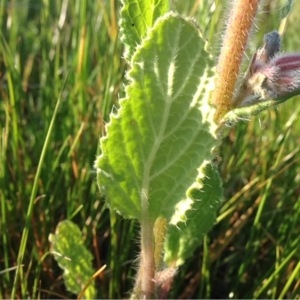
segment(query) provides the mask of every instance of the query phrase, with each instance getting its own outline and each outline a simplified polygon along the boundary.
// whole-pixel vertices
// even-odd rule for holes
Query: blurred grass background
[[[128,296],[135,272],[132,266],[138,254],[138,227],[136,222],[125,220],[105,209],[104,202],[97,190],[93,165],[98,149],[98,140],[105,132],[104,126],[113,107],[118,105],[118,96],[123,93],[123,80],[126,69],[118,36],[119,1],[109,0],[88,1],[84,0],[0,0],[0,199],[1,203],[0,224],[0,298],[10,298],[13,287],[18,298],[75,298],[65,288],[61,272],[50,253],[49,237],[60,220],[71,219],[82,229],[85,244],[93,254],[95,271],[107,263],[107,269],[97,277],[96,284],[99,298],[119,298]],[[242,123],[230,131],[220,149],[220,171],[224,181],[225,197],[216,225],[206,238],[203,245],[179,271],[170,298],[300,298],[300,115],[299,97],[295,97],[276,109],[263,113],[251,121]],[[264,33],[285,26],[283,47],[286,52],[294,52],[300,49],[299,22],[299,4],[297,0],[287,19],[282,19],[284,8],[291,1],[266,1],[257,19],[257,27],[249,44],[249,56],[260,43]],[[175,10],[195,17],[208,39],[215,53],[219,52],[222,33],[221,19],[226,9],[225,1],[190,1],[172,0],[171,7]],[[28,228],[28,239],[25,250],[20,282],[14,284],[14,277],[22,233]],[[58,99],[61,100],[48,143],[46,138]],[[39,174],[38,167],[41,156],[43,158]],[[31,197],[34,196],[33,205],[29,211]],[[40,155],[45,147],[45,157]]]

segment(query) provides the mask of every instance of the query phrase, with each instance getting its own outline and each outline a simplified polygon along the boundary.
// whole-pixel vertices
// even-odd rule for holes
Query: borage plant
[[[116,210],[125,217],[137,219],[141,225],[141,250],[138,273],[133,295],[137,299],[165,295],[176,270],[200,243],[203,236],[214,223],[217,209],[222,195],[221,184],[216,168],[209,162],[213,159],[212,149],[217,146],[218,141],[214,133],[216,126],[213,121],[213,113],[208,104],[210,92],[209,86],[213,85],[213,71],[211,58],[205,50],[205,42],[195,23],[174,13],[168,13],[158,18],[152,26],[153,16],[149,17],[138,14],[129,3],[122,8],[123,41],[128,43],[127,53],[132,55],[127,57],[130,67],[127,77],[129,82],[126,88],[126,97],[120,100],[120,107],[117,112],[112,114],[110,121],[106,126],[107,134],[101,141],[101,153],[96,162],[100,191],[105,195],[110,208]],[[137,40],[128,40],[137,33],[145,35]],[[131,46],[138,44],[135,51],[131,51]],[[141,30],[142,24],[148,24],[147,28]]]
[[[194,20],[170,11],[166,1],[154,0],[124,1],[121,13],[120,30],[125,49],[124,55],[129,67],[126,78],[125,97],[119,100],[119,108],[113,112],[106,126],[106,135],[100,139],[101,153],[95,163],[98,185],[110,209],[117,211],[125,218],[136,218],[140,225],[140,252],[136,279],[131,298],[166,298],[177,270],[201,243],[204,236],[213,225],[222,197],[221,181],[214,160],[225,128],[234,124],[240,120],[247,119],[261,111],[286,100],[300,91],[300,79],[299,74],[300,58],[298,54],[280,54],[280,36],[276,31],[266,35],[263,46],[256,51],[244,76],[240,76],[240,68],[250,32],[259,6],[259,1],[237,0],[233,1],[217,67],[215,67],[205,39]]]

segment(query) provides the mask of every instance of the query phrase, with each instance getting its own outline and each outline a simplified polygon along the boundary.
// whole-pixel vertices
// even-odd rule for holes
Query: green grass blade
[[[298,262],[296,266],[290,275],[278,298],[278,299],[282,299],[286,297],[288,291],[290,287],[291,289],[292,284],[294,281],[298,281],[299,284],[300,274],[300,262]],[[300,294],[296,292],[296,297],[299,297]]]
[[[22,293],[25,298],[26,292],[22,279],[23,274],[22,269],[23,260],[26,249],[29,231],[31,226],[31,219],[34,207],[34,203],[37,192],[38,184],[45,157],[50,141],[51,135],[53,131],[56,118],[60,106],[62,101],[62,92],[57,101],[49,127],[47,133],[40,157],[33,185],[26,216],[24,229],[23,230],[19,250],[17,260],[17,268],[15,274],[14,282],[12,291],[11,296],[12,299],[15,299],[18,283],[20,278],[21,280]],[[67,80],[66,78],[62,91],[63,91]]]
[[[262,287],[257,290],[254,294],[254,298],[259,298],[262,293],[268,288],[275,279],[276,277],[282,270],[291,260],[296,253],[297,253],[298,249],[294,249],[282,262],[275,270],[271,275],[271,276],[264,281]],[[279,297],[279,299],[283,299],[281,298]],[[283,290],[282,293],[284,292]]]

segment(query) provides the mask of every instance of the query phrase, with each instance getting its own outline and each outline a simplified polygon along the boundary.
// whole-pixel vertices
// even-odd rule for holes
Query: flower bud
[[[267,33],[264,37],[264,44],[261,48],[257,50],[256,55],[256,60],[266,63],[272,58],[280,51],[281,41],[280,36],[277,31],[273,31],[269,33]]]
[[[248,69],[243,79],[235,98],[235,101],[239,107],[252,105],[259,102],[268,100],[283,101],[295,95],[300,94],[300,53],[284,54],[279,52],[281,43],[279,34],[275,31],[274,31],[264,35],[264,45],[254,54]]]
[[[248,79],[248,83],[249,87],[251,87],[255,94],[260,96],[261,100],[266,100],[271,99],[278,100],[288,98],[291,96],[300,92],[300,54],[296,53],[297,54],[278,54],[273,57],[269,62],[261,65],[257,68],[255,73]]]

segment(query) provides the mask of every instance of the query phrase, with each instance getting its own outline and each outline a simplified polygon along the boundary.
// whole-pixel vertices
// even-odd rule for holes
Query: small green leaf
[[[223,192],[222,187],[222,183],[217,170],[211,163],[205,162],[201,168],[199,174],[197,184],[189,189],[188,194],[189,198],[188,198],[177,205],[178,212],[173,216],[167,235],[165,243],[165,251],[164,260],[170,267],[179,266],[184,263],[185,260],[192,255],[195,249],[201,244],[203,237],[211,228],[215,222],[217,211],[219,207]],[[185,214],[185,218],[181,217]]]
[[[283,19],[287,17],[288,15],[292,10],[293,4],[294,1],[292,0],[286,0],[284,5],[282,7],[280,11],[280,18]]]
[[[86,286],[93,275],[92,261],[93,257],[83,244],[82,235],[79,228],[75,224],[68,220],[66,220],[59,223],[54,234],[49,234],[49,240],[52,244],[52,249],[55,259],[64,271],[63,277],[68,290],[75,294],[79,294]],[[93,299],[96,295],[96,291],[94,286],[94,282],[93,280],[85,291],[84,297],[88,299]]]
[[[102,153],[95,163],[100,191],[105,194],[109,205],[126,217],[141,219],[146,211],[154,221],[160,215],[170,220],[175,210],[176,204],[186,197],[186,192],[196,179],[198,174],[197,169],[204,161],[212,158],[211,150],[218,144],[213,132],[215,124],[211,121],[213,112],[208,103],[209,95],[213,80],[210,55],[205,51],[205,41],[192,21],[185,19],[174,13],[169,13],[157,21],[135,53],[131,62],[131,69],[129,73],[130,84],[126,88],[126,98],[120,101],[120,109],[113,115],[106,127],[107,135],[101,139],[101,147]]]
[[[137,45],[141,44],[142,39],[146,36],[148,29],[152,27],[157,18],[161,16],[169,10],[169,1],[161,0],[123,0],[123,6],[121,10],[120,27],[121,39],[125,46],[125,50],[124,54],[125,58],[129,61]]]

